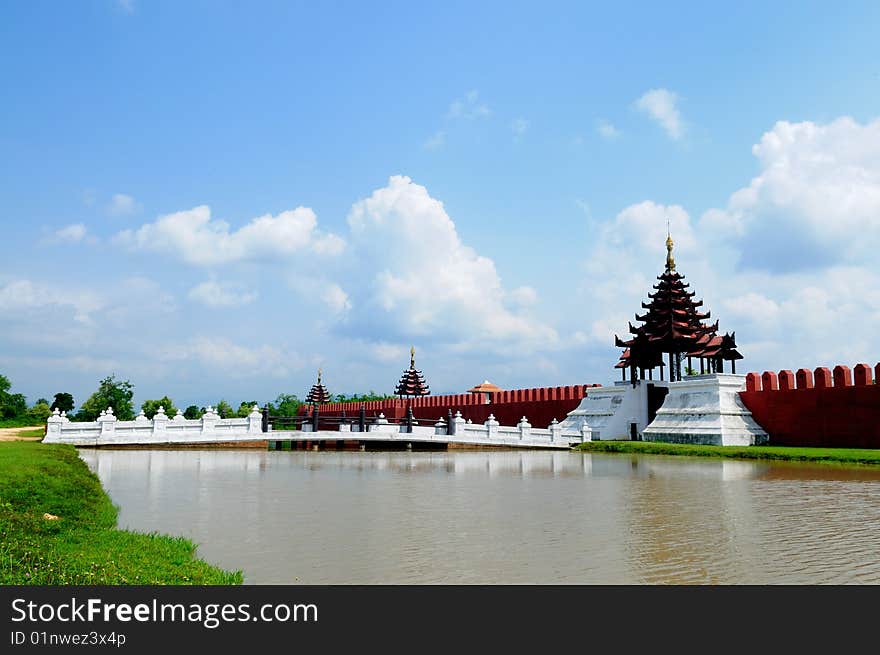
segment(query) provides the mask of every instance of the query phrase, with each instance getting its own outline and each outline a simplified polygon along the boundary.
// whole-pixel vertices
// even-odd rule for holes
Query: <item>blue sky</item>
[[[331,392],[391,391],[413,344],[434,392],[459,392],[487,378],[505,388],[609,381],[617,357],[612,334],[623,332],[663,264],[666,217],[671,219],[679,266],[725,330],[735,330],[749,370],[878,361],[880,299],[874,254],[880,244],[880,52],[876,40],[877,3],[737,3],[735,8],[698,3],[633,3],[623,9],[585,3],[223,3],[96,0],[76,3],[7,2],[0,25],[3,97],[0,119],[0,368],[30,400],[64,390],[83,400],[109,372],[133,381],[138,400],[169,394],[180,404],[274,398],[280,391],[304,395],[321,365]]]

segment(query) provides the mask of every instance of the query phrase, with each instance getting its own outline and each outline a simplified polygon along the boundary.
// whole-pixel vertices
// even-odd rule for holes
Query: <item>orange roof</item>
[[[485,379],[484,382],[468,390],[468,393],[476,393],[499,392],[503,390],[496,385],[492,383]]]

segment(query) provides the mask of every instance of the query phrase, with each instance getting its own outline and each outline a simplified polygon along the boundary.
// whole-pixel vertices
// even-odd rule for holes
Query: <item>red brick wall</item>
[[[412,403],[414,417],[420,421],[433,425],[440,417],[446,418],[448,410],[461,411],[462,417],[476,423],[483,423],[491,413],[501,425],[515,426],[524,415],[534,427],[547,428],[554,418],[561,423],[569,412],[576,408],[585,394],[585,389],[596,385],[575,385],[567,386],[511,390],[493,393],[492,403],[485,403],[483,394],[470,393],[441,396],[429,396],[407,400],[395,398],[365,403],[368,418],[382,412],[386,418],[403,418],[406,413],[407,402]],[[344,411],[347,416],[357,417],[361,403],[330,403],[319,406],[320,414],[339,415]],[[309,410],[304,406],[300,411],[304,413]]]
[[[867,364],[858,364],[852,371],[846,366],[835,366],[833,371],[823,366],[814,370],[799,369],[795,377],[795,387],[790,387],[790,370],[781,371],[778,376],[772,372],[750,373],[747,377],[747,390],[739,394],[754,418],[770,434],[770,445],[803,446],[880,448],[880,384],[873,384]],[[880,371],[880,363],[874,370]]]

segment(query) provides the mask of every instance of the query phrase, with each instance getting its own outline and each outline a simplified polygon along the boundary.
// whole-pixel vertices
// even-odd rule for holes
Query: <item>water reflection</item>
[[[199,555],[228,568],[243,569],[248,583],[755,583],[880,582],[880,564],[872,545],[880,542],[880,470],[738,461],[540,451],[330,452],[84,450],[80,453],[121,508],[120,524],[134,529],[186,535],[200,544]]]

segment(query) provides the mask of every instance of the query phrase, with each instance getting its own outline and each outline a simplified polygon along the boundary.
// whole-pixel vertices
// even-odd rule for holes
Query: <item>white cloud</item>
[[[620,135],[620,131],[610,122],[604,119],[600,119],[597,123],[596,130],[599,135],[608,140],[612,140],[618,138]]]
[[[300,370],[304,365],[302,358],[295,353],[289,353],[270,345],[252,347],[240,345],[225,337],[197,336],[178,346],[171,346],[164,351],[162,356],[165,361],[193,361],[211,370],[219,370],[231,378],[244,378],[261,376],[280,377],[287,376],[291,370]]]
[[[528,129],[530,124],[528,120],[520,117],[513,120],[510,125],[511,130],[516,137],[521,137],[525,134]]]
[[[141,207],[132,196],[120,193],[112,196],[111,200],[107,208],[107,213],[112,216],[119,217],[131,215],[139,211]]]
[[[880,118],[863,125],[846,116],[827,124],[778,122],[752,149],[762,169],[746,187],[732,193],[725,209],[711,209],[702,216],[701,225],[716,238],[739,239],[748,266],[782,270],[813,267],[835,261],[872,260],[880,245]]]
[[[87,227],[82,223],[75,223],[63,227],[53,232],[50,236],[43,240],[43,243],[77,243],[83,241],[87,234]]]
[[[440,130],[430,136],[424,143],[423,147],[428,150],[435,150],[441,148],[445,143],[445,131]]]
[[[123,11],[130,14],[135,12],[135,0],[117,0],[117,6]]]
[[[352,253],[357,262],[358,275],[349,282],[358,299],[355,321],[366,330],[373,329],[377,334],[394,334],[407,339],[417,336],[426,336],[464,348],[480,343],[490,348],[501,348],[514,342],[525,348],[555,347],[557,333],[547,325],[507,308],[504,303],[506,295],[493,262],[462,243],[453,222],[440,202],[430,196],[426,188],[403,176],[392,176],[387,186],[377,190],[369,197],[354,204],[348,218],[351,229]]]
[[[407,350],[405,346],[397,344],[392,344],[385,342],[378,342],[369,345],[371,355],[377,360],[390,363],[395,363],[404,361]]]
[[[58,287],[54,287],[24,279],[16,279],[0,285],[0,311],[4,312],[15,313],[30,309],[52,307],[52,306],[73,308],[75,321],[86,324],[92,321],[91,315],[104,306],[104,302],[95,294],[90,292]]]
[[[479,94],[477,90],[471,90],[465,94],[464,98],[454,100],[451,104],[447,112],[447,118],[471,120],[488,117],[491,113],[490,109],[486,103],[479,100]]]
[[[213,280],[209,280],[194,287],[187,293],[190,299],[213,308],[239,306],[248,304],[257,299],[256,291],[248,290],[237,284],[223,283]]]
[[[512,290],[506,294],[506,300],[509,305],[515,308],[522,308],[531,306],[537,303],[538,295],[535,289],[530,286],[522,286]]]
[[[335,235],[316,230],[317,218],[311,209],[302,207],[282,212],[276,216],[267,214],[254,219],[234,232],[225,221],[212,219],[209,206],[202,205],[189,210],[161,216],[153,223],[148,223],[135,230],[125,230],[115,237],[116,242],[134,249],[161,251],[175,255],[187,263],[199,266],[213,266],[268,257],[282,257],[304,252],[332,255],[340,254],[345,243]]]
[[[684,125],[679,111],[677,107],[678,95],[664,88],[649,90],[636,101],[636,107],[641,111],[647,114],[664,129],[669,137],[675,140],[681,139],[684,134]]]
[[[335,313],[344,313],[351,309],[352,304],[347,293],[337,284],[331,283],[323,290],[321,298],[328,307]]]

